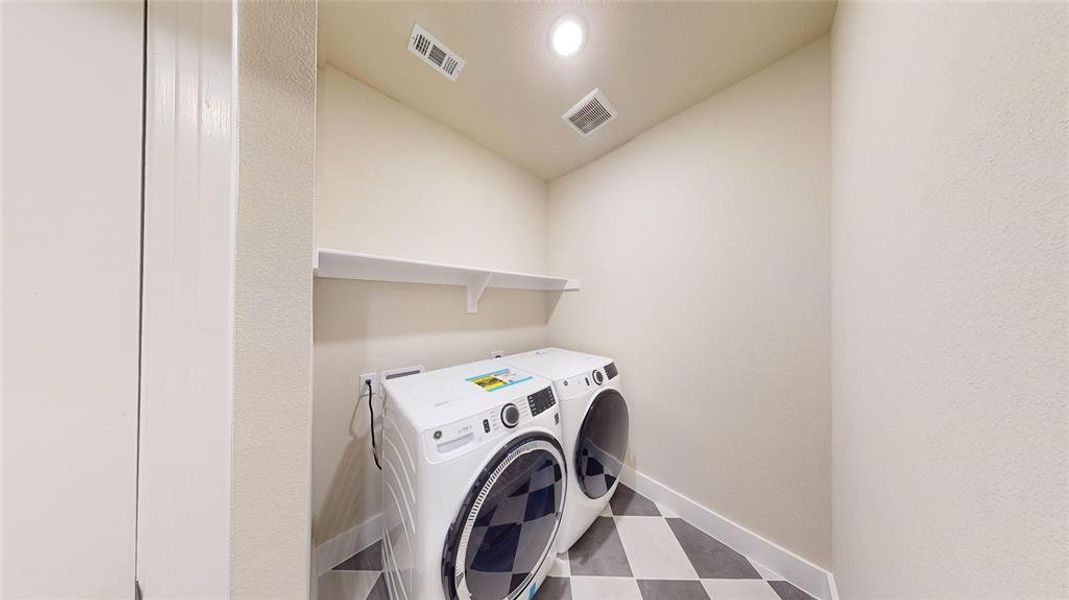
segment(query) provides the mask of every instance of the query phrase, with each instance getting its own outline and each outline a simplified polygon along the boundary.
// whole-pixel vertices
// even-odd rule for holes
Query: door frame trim
[[[141,387],[138,496],[137,580],[149,597],[228,598],[230,593],[231,466],[233,417],[234,287],[236,208],[236,58],[234,2],[178,3],[148,0],[144,186]]]

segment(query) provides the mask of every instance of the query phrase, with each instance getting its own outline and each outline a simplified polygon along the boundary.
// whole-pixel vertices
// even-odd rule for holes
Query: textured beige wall
[[[1062,3],[849,3],[840,4],[833,32],[833,319],[834,525],[835,572],[844,599],[1048,599],[1069,598],[1069,378],[1069,5]]]
[[[537,272],[545,269],[546,249],[546,183],[445,126],[388,97],[330,65],[321,68],[315,231],[316,245],[429,260]]]
[[[231,523],[231,594],[233,598],[308,598],[310,543],[311,330],[313,197],[315,160],[316,4],[309,2],[241,2],[237,12],[238,80],[238,165],[235,288],[234,410]]]
[[[321,246],[538,273],[545,269],[546,227],[546,183],[457,134],[328,65],[320,70],[316,218],[316,243]],[[489,357],[492,350],[522,351],[546,344],[546,299],[543,293],[488,289],[476,315],[465,314],[465,290],[453,287],[319,279],[315,283],[314,382],[314,467],[315,540],[318,545],[380,512],[379,477],[370,454],[369,421],[366,403],[357,400],[359,374],[415,364],[433,368]]]
[[[550,270],[581,275],[583,292],[563,295],[549,324],[552,343],[614,356],[623,371],[632,412],[631,463],[642,472],[823,566],[830,564],[829,337],[829,75],[827,38],[823,38],[645,133],[616,152],[550,184]]]

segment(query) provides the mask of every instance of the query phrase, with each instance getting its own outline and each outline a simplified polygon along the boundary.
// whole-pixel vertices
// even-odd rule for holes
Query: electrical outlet
[[[359,389],[359,394],[361,398],[367,397],[368,393],[368,382],[370,382],[373,395],[378,393],[378,373],[367,373],[360,376]]]
[[[504,350],[494,350],[491,354],[491,358],[493,359],[497,359],[502,358],[504,354]]]

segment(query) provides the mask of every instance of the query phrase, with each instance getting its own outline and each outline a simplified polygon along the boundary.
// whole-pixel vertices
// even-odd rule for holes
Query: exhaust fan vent
[[[456,81],[464,67],[465,61],[439,41],[432,35],[419,25],[415,24],[411,34],[408,46],[408,50],[451,81]]]
[[[578,133],[585,138],[617,117],[618,113],[617,109],[599,89],[595,89],[565,113],[562,118]]]

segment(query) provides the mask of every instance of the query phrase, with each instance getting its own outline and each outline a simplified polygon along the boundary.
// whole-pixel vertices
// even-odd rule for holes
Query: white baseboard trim
[[[315,548],[315,555],[316,575],[320,576],[329,571],[342,562],[381,539],[382,535],[382,520],[381,513],[319,545]]]
[[[717,513],[657,481],[625,465],[620,478],[624,484],[675,513],[696,527],[771,570],[819,600],[839,600],[833,576],[830,572],[814,564]]]

